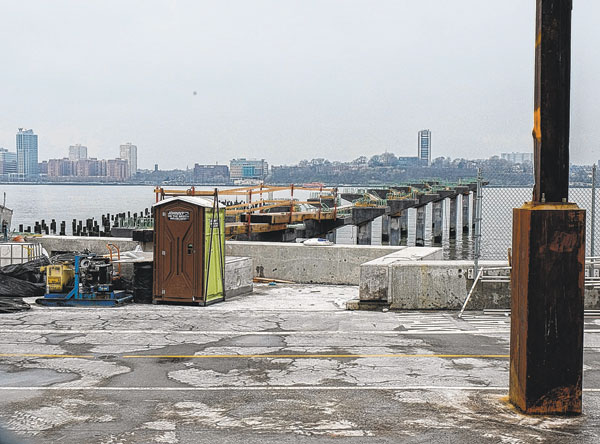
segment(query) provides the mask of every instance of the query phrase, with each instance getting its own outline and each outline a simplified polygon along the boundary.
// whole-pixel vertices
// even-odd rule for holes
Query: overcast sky
[[[531,151],[535,0],[365,0],[322,0],[108,1],[104,0],[4,1],[0,16],[0,145],[14,151],[17,127],[32,128],[39,136],[39,160],[66,156],[69,144],[87,144],[89,155],[101,158],[117,157],[119,143],[130,142],[138,145],[138,167],[184,168],[195,163],[225,163],[235,157],[264,157],[272,164],[289,164],[316,157],[343,160],[390,151],[398,155],[416,155],[418,129],[432,129],[432,156],[481,158],[509,151]],[[573,29],[571,156],[573,163],[593,163],[600,158],[600,79],[599,34],[600,0],[574,0]]]

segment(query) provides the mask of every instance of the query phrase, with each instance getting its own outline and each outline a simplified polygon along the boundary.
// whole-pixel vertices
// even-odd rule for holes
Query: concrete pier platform
[[[343,309],[348,300],[358,298],[357,286],[291,285],[257,285],[253,294],[206,307],[131,305],[120,308],[51,308],[34,306],[31,311],[0,316],[0,423],[26,442],[41,443],[269,443],[360,442],[389,443],[459,442],[464,443],[596,443],[600,438],[600,318],[588,317],[585,322],[584,413],[581,417],[526,417],[507,405],[510,316],[469,311],[459,320],[454,312],[356,312]]]

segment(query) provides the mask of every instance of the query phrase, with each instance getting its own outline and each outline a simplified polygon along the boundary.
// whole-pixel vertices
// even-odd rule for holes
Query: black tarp
[[[42,258],[34,260],[21,264],[8,265],[0,268],[0,297],[24,297],[41,296],[45,294],[45,283],[44,274],[40,271],[40,267],[50,264],[49,258],[43,257]]]

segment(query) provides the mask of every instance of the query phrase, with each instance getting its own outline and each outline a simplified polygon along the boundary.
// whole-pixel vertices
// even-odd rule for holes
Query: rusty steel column
[[[535,182],[533,201],[513,211],[513,261],[511,279],[512,303],[511,312],[510,379],[509,399],[512,404],[526,414],[580,414],[582,410],[583,336],[583,307],[585,251],[585,211],[568,202],[569,162],[569,144],[571,0],[537,0],[535,63],[534,150],[535,168]]]

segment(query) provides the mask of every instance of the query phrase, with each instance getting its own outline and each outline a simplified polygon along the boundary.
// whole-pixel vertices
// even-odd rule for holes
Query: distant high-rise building
[[[418,158],[424,165],[426,162],[427,166],[431,166],[431,131],[427,129],[418,132]]]
[[[508,161],[513,163],[517,163],[521,164],[527,162],[533,162],[533,153],[514,152],[510,153],[501,153],[501,158]]]
[[[17,154],[14,152],[10,152],[5,148],[0,148],[0,175],[9,175],[17,173]]]
[[[120,146],[120,159],[127,160],[128,162],[128,166],[129,172],[128,176],[132,177],[136,175],[137,171],[137,146],[130,143],[125,144]]]
[[[17,171],[17,172],[20,177],[33,177],[38,176],[38,137],[31,129],[25,130],[20,127],[16,137]]]
[[[69,160],[74,161],[80,160],[83,159],[87,159],[88,155],[87,151],[87,147],[79,144],[75,144],[77,145],[71,145],[69,148]]]
[[[239,159],[234,159],[230,161],[230,176],[231,180],[246,179],[264,179],[268,173],[268,163],[263,159],[259,160],[255,159],[249,159],[241,158]]]

